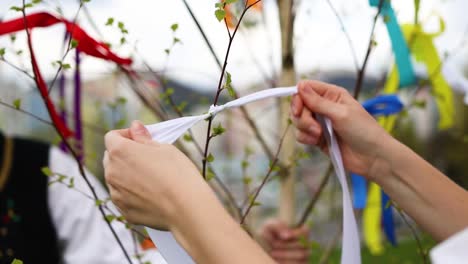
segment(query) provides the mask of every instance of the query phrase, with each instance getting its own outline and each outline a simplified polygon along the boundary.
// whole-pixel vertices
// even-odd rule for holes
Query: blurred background
[[[90,35],[111,44],[112,50],[121,56],[131,56],[134,60],[133,68],[139,73],[141,83],[135,84],[114,64],[83,55],[80,66],[82,82],[82,115],[85,164],[97,177],[102,178],[103,135],[110,129],[127,127],[134,118],[150,124],[161,120],[143,102],[132,86],[138,86],[172,118],[177,116],[166,97],[170,96],[183,115],[201,114],[207,111],[213,100],[218,84],[220,71],[202,36],[182,1],[138,0],[91,1],[79,9],[80,1],[64,0],[47,0],[27,11],[46,11],[78,22]],[[301,0],[294,3],[295,18],[293,40],[296,79],[319,79],[342,86],[352,91],[357,77],[356,65],[362,65],[368,48],[369,39],[377,9],[364,0],[347,1],[343,0]],[[416,98],[416,107],[409,107],[399,118],[393,134],[463,187],[468,188],[468,108],[464,101],[464,93],[454,89],[455,122],[452,128],[442,131],[438,129],[439,113],[427,83],[419,83],[400,92],[400,96],[407,106]],[[283,65],[281,50],[280,11],[275,0],[263,0],[262,8],[248,13],[233,43],[227,70],[232,76],[232,84],[241,95],[259,90],[278,86]],[[232,192],[236,201],[241,204],[249,199],[249,195],[260,183],[269,167],[270,160],[239,110],[234,110],[216,117],[214,125],[221,124],[227,130],[225,134],[212,140],[211,151],[215,157],[213,164],[216,175]],[[419,22],[426,32],[438,32],[440,28],[439,17],[445,22],[445,30],[433,41],[444,64],[462,76],[468,77],[468,18],[466,14],[468,3],[462,0],[420,0]],[[16,68],[31,72],[25,34],[21,32],[12,37],[0,36],[0,48],[6,48],[0,64],[0,100],[48,120],[48,114],[33,82]],[[66,42],[64,28],[58,25],[48,28],[33,30],[34,44],[41,69],[49,85],[53,82],[52,95],[66,115],[73,116],[74,51],[63,58]],[[332,176],[310,216],[313,264],[326,254],[330,254],[329,263],[338,263],[341,219],[341,190],[337,180]],[[392,47],[384,19],[379,17],[376,24],[372,51],[366,68],[361,101],[381,92],[394,63]],[[318,187],[328,165],[327,158],[314,148],[298,145],[296,155],[296,211],[298,219]],[[422,263],[411,229],[395,214],[398,244],[393,246],[386,242],[384,253],[372,254],[363,246],[364,263]],[[25,136],[59,144],[59,139],[51,127],[15,110],[0,106],[0,129],[5,134]],[[212,45],[214,52],[222,62],[229,42],[224,23],[219,23],[214,14],[214,0],[190,0],[189,4]],[[269,147],[275,151],[282,133],[278,128],[278,103],[272,99],[246,106]],[[266,219],[277,215],[280,179],[276,174],[262,191],[248,221],[252,227],[257,227]],[[195,140],[204,145],[207,124],[203,122],[193,129],[193,134],[180,142],[196,163],[201,164],[202,158],[191,141]],[[399,24],[414,23],[414,1],[392,0]],[[2,0],[0,7],[0,19],[5,20],[18,17],[18,13],[9,7],[22,4],[17,0]],[[59,98],[59,81],[55,81],[59,63],[71,65],[62,75],[66,96]],[[426,251],[435,244],[428,236],[416,230]],[[228,93],[223,93],[221,102],[232,100]]]

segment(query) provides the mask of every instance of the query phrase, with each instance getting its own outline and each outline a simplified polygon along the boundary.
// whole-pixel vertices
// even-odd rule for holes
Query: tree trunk
[[[282,47],[282,71],[280,77],[280,86],[291,86],[296,84],[296,76],[294,67],[292,41],[294,17],[293,12],[293,0],[278,0],[278,4],[280,16]],[[281,177],[281,184],[279,210],[279,215],[280,219],[289,225],[293,225],[295,220],[295,170],[292,169],[287,171],[283,171]],[[293,156],[295,147],[295,139],[293,129],[289,129],[288,133],[285,138],[282,149],[280,153],[280,163],[284,165],[290,163],[290,158]],[[281,135],[288,125],[289,113],[290,111],[289,100],[281,98],[279,116],[280,116],[279,129],[278,130]]]

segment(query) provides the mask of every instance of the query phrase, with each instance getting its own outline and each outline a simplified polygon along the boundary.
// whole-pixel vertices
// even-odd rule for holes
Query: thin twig
[[[325,174],[321,181],[319,186],[317,190],[308,204],[296,226],[297,227],[303,226],[307,220],[308,217],[314,208],[321,195],[327,184],[328,183],[333,171],[333,167],[332,164],[329,164]]]
[[[80,4],[78,9],[76,13],[73,21],[73,25],[67,45],[67,48],[63,56],[62,55],[61,63],[60,63],[56,73],[51,83],[50,82],[48,93],[50,94],[51,91],[55,85],[56,82],[59,76],[63,69],[63,62],[66,58],[69,53],[73,48],[71,44],[72,42],[72,34],[74,31],[76,24],[80,11],[84,4],[81,0],[80,3]]]
[[[383,4],[385,0],[381,0],[379,1],[378,10],[373,21],[372,28],[366,53],[365,58],[361,67],[358,72],[358,76],[355,87],[354,92],[354,98],[358,99],[357,98],[362,88],[365,75],[366,68],[372,49],[374,45],[374,34],[377,22],[378,19],[382,9]]]
[[[220,76],[217,90],[215,98],[212,105],[217,105],[221,93],[223,89],[222,85],[223,83],[225,73],[233,41],[235,37],[243,18],[248,10],[256,4],[262,0],[257,0],[257,1],[249,5],[248,6],[246,1],[246,5],[233,32],[230,35],[229,41],[223,65]],[[206,179],[207,160],[210,142],[213,137],[211,133],[212,124],[214,117],[209,117],[208,124],[206,140],[203,158],[202,163],[202,176]]]
[[[356,71],[359,72],[359,65],[355,48],[348,31],[346,29],[344,22],[338,12],[334,5],[332,4],[331,0],[327,0],[327,2],[329,6],[335,15],[346,38],[351,52]]]
[[[255,204],[258,196],[265,185],[265,184],[269,179],[272,173],[275,169],[277,163],[279,159],[278,158],[280,152],[286,136],[290,126],[290,124],[288,124],[282,136],[276,152],[275,157],[271,162],[269,169],[267,173],[263,179],[260,185],[256,190],[253,196],[248,198],[250,202],[245,212],[242,216],[240,224],[244,224],[244,222],[250,211]]]
[[[23,69],[4,59],[4,57],[0,57],[0,61],[2,61],[14,69],[24,74],[28,77],[34,81],[34,78],[30,73]]]
[[[60,137],[62,141],[66,148],[67,148],[78,165],[79,171],[84,180],[86,184],[89,188],[95,200],[100,200],[93,186],[89,180],[86,174],[83,166],[80,160],[80,157],[72,147],[65,136],[60,131],[55,124],[53,126]],[[28,47],[31,54],[33,54],[33,50],[30,31],[28,27],[28,23],[25,8],[26,10],[25,4],[25,0],[22,0],[23,5],[22,9],[22,13],[28,42]],[[128,253],[124,247],[121,241],[116,232],[110,223],[106,221],[107,224],[116,241],[122,250],[129,264],[133,263],[132,262]],[[39,87],[39,77],[34,70],[34,78],[37,86]],[[99,204],[98,208],[104,218],[105,218],[105,213],[103,207]],[[31,60],[31,63],[34,69],[34,64]],[[47,110],[51,116],[50,109]]]
[[[422,258],[424,264],[428,264],[429,262],[426,252],[425,252],[420,239],[415,229],[409,222],[405,216],[399,209],[396,210],[401,217],[402,219],[409,228],[417,244],[418,250]]]
[[[241,105],[240,109],[244,117],[253,131],[261,146],[263,150],[270,160],[273,159],[274,155],[272,151],[269,148],[264,137],[262,135],[258,127],[249,113],[245,107]],[[199,31],[203,38],[205,43],[210,51],[213,58],[216,62],[218,66],[221,71],[223,70],[223,66],[219,59],[214,51],[213,47],[206,34],[190,7],[187,3],[186,0],[182,0],[191,16]],[[236,100],[239,96],[234,88],[234,96]]]

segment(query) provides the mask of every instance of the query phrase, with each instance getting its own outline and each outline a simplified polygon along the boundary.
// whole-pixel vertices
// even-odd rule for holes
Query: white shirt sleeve
[[[448,263],[453,264],[460,264],[467,263],[468,257],[468,227],[462,231],[454,235],[438,245],[431,250],[430,255],[433,264],[444,264]]]
[[[69,188],[63,184],[56,183],[49,186],[48,195],[48,203],[51,217],[56,230],[63,257],[64,264],[111,264],[128,263],[122,251],[113,236],[94,201],[86,197],[76,190],[81,191],[91,196],[91,192],[79,172],[77,164],[73,159],[56,147],[52,147],[49,154],[49,166],[52,172],[62,174],[66,176],[74,178],[74,189]],[[133,263],[140,263],[134,258],[135,252],[135,245],[130,231],[124,227],[125,225],[117,221],[113,221],[112,225],[130,256],[132,256]],[[166,263],[158,251],[154,250],[144,251],[144,255],[142,262],[149,261],[153,264],[164,264]],[[90,181],[94,187],[98,195],[100,200],[106,199],[109,195],[100,183],[92,174],[87,171],[86,173]],[[113,204],[107,203],[114,213],[119,213]],[[138,245],[138,252],[142,253]]]

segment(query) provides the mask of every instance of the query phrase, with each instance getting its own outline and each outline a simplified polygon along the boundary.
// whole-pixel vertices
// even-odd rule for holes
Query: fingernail
[[[136,120],[134,121],[133,121],[131,125],[131,130],[132,128],[133,132],[140,134],[146,134],[146,130],[142,123],[140,121]]]
[[[303,86],[303,91],[308,94],[311,94],[312,93],[312,89],[308,84],[307,86]]]

